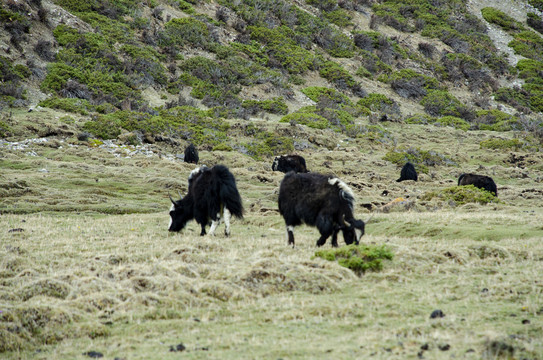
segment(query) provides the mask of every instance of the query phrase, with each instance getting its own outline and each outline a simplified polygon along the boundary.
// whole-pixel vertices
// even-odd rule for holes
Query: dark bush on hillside
[[[463,83],[463,79],[468,81],[469,87],[471,91],[488,87],[494,90],[497,90],[498,84],[496,80],[491,76],[489,70],[485,69],[480,62],[468,55],[448,53],[449,54],[444,55],[441,60],[448,74],[448,78],[452,81],[458,83]]]
[[[69,79],[65,84],[63,88],[58,92],[62,97],[71,98],[76,98],[90,100],[92,96],[91,92],[86,85],[82,84],[75,80]]]
[[[516,86],[512,88],[501,88],[495,92],[495,98],[496,100],[512,106],[519,111],[526,113],[531,113],[530,104],[531,93],[524,89]]]
[[[374,50],[374,40],[371,36],[366,33],[357,33],[359,34],[355,34],[353,39],[356,46],[361,49],[371,52]]]
[[[432,90],[420,101],[427,113],[433,116],[453,116],[468,121],[472,121],[475,117],[474,111],[466,106],[455,97],[446,91]]]
[[[429,89],[438,89],[438,83],[435,79],[418,73],[409,69],[403,69],[390,75],[390,82],[392,89],[402,97],[407,98],[413,98],[417,99],[426,95]]]
[[[53,61],[54,59],[54,53],[51,49],[53,45],[50,41],[43,40],[39,40],[34,47],[34,50],[40,57],[41,58],[46,61]]]
[[[543,20],[541,17],[534,13],[528,13],[527,18],[527,24],[535,30],[543,34]]]
[[[23,96],[23,87],[14,82],[9,82],[5,83],[0,83],[0,96],[5,96],[12,97],[16,99],[21,99]]]
[[[418,45],[418,49],[424,56],[431,59],[436,51],[436,47],[434,45],[427,43],[419,43]]]
[[[216,17],[218,21],[223,21],[221,22],[227,23],[229,19],[229,17],[228,12],[226,8],[222,6],[219,6],[216,11],[215,13],[215,17]]]

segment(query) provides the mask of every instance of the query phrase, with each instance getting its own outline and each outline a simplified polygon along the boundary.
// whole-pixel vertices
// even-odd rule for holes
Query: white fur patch
[[[354,200],[354,194],[348,185],[338,178],[330,178],[332,179],[328,179],[329,184],[333,186],[337,184],[339,187],[341,189],[346,193],[352,197]]]
[[[224,208],[224,214],[223,214],[225,226],[225,233],[228,237],[230,234],[230,226],[231,212],[226,208]]]
[[[357,241],[361,241],[360,240],[362,236],[362,230],[355,228],[355,233]]]
[[[170,220],[168,225],[168,229],[170,229],[171,225],[172,225],[173,221],[172,217],[170,215]],[[174,210],[175,209],[175,205],[174,207],[173,203],[170,209],[170,212]]]

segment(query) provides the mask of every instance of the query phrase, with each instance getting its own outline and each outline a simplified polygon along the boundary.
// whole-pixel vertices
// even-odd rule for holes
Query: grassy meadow
[[[183,149],[148,147],[153,153],[137,152],[135,147],[94,147],[77,140],[32,142],[22,149],[4,142],[0,148],[0,351],[5,359],[83,359],[102,354],[107,359],[241,358],[290,359],[300,358],[451,359],[541,359],[543,355],[543,261],[542,167],[540,153],[486,149],[479,146],[480,141],[496,137],[495,133],[434,127],[388,123],[385,128],[395,138],[395,150],[416,142],[420,148],[435,151],[452,161],[428,167],[417,182],[396,183],[400,167],[384,159],[392,147],[366,139],[344,139],[340,133],[315,131],[314,136],[338,144],[334,149],[316,148],[302,152],[311,170],[338,175],[351,186],[357,197],[356,217],[369,221],[362,243],[371,246],[385,246],[395,257],[382,263],[382,269],[357,276],[353,271],[315,256],[318,230],[302,226],[295,230],[296,248],[288,247],[283,221],[277,211],[277,189],[283,174],[271,171],[271,159],[256,160],[232,151],[200,151],[201,164],[227,164],[236,177],[245,208],[245,219],[232,221],[232,236],[226,239],[220,226],[215,237],[199,236],[199,226],[193,221],[180,234],[167,233],[169,195],[184,194],[188,175],[194,166],[182,162],[174,155]],[[459,173],[470,171],[492,175],[498,185],[498,199],[482,203],[429,195],[454,186]],[[508,161],[513,157],[528,164],[522,168]],[[286,123],[275,131],[296,131]],[[430,317],[438,309],[444,316]],[[506,139],[514,134],[500,133]]]

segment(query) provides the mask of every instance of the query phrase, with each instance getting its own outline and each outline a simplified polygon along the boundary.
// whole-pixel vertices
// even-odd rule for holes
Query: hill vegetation
[[[6,0],[0,8],[0,358],[79,359],[102,356],[119,359],[178,358],[178,352],[189,358],[385,358],[540,359],[543,353],[542,309],[543,159],[543,5],[542,1],[452,0],[87,0]],[[274,156],[289,153],[304,155],[309,171],[332,174],[346,181],[356,196],[356,218],[369,219],[360,246],[348,246],[315,248],[318,230],[303,226],[296,227],[297,248],[288,247],[277,205],[277,190],[283,175],[270,169]],[[179,234],[167,233],[169,197],[187,192],[187,178],[194,165],[183,163],[183,149],[192,142],[200,151],[200,164],[228,166],[234,175],[247,213],[232,224],[232,236],[201,237],[194,222]],[[471,186],[456,187],[459,174],[470,172],[491,176],[498,186],[498,196]],[[415,165],[420,181],[395,182],[406,161]]]

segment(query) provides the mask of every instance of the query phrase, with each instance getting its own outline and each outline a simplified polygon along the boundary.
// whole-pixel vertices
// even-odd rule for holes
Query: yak
[[[344,240],[347,245],[354,243],[358,245],[360,238],[364,234],[365,226],[364,221],[355,219],[353,215],[354,196],[350,188],[342,181],[336,177],[313,173],[301,173],[289,172],[284,177],[280,185],[278,201],[279,211],[283,217],[286,225],[288,241],[289,245],[295,246],[293,231],[294,227],[303,223],[317,227],[321,235],[316,244],[319,247],[325,244],[328,237],[332,236],[332,247],[338,247],[337,236],[340,229],[343,234]]]
[[[478,188],[483,189],[494,194],[494,196],[497,196],[497,187],[494,181],[491,177],[487,176],[468,173],[469,174],[463,173],[465,174],[461,174],[458,180],[458,186],[465,185],[473,185]]]
[[[400,178],[395,181],[400,182],[406,180],[412,180],[416,181],[418,180],[418,176],[415,168],[413,164],[409,162],[408,162],[402,167],[401,171]]]
[[[191,143],[185,148],[184,155],[184,162],[197,164],[199,160],[198,150],[197,150],[195,146]]]
[[[274,160],[272,166],[272,171],[279,171],[285,173],[292,171],[299,173],[307,173],[306,163],[304,158],[299,155],[284,155],[282,156],[277,156]]]
[[[168,227],[169,231],[177,232],[183,229],[188,221],[195,219],[197,223],[201,225],[201,236],[206,234],[205,228],[211,219],[210,235],[214,235],[214,233],[223,218],[225,225],[225,235],[230,236],[230,223],[231,215],[243,219],[243,210],[242,201],[236,185],[235,179],[233,175],[225,165],[216,165],[211,168],[209,168],[204,165],[191,172],[188,181],[188,192],[186,196],[176,201],[170,196],[172,204],[170,211],[170,223]]]

